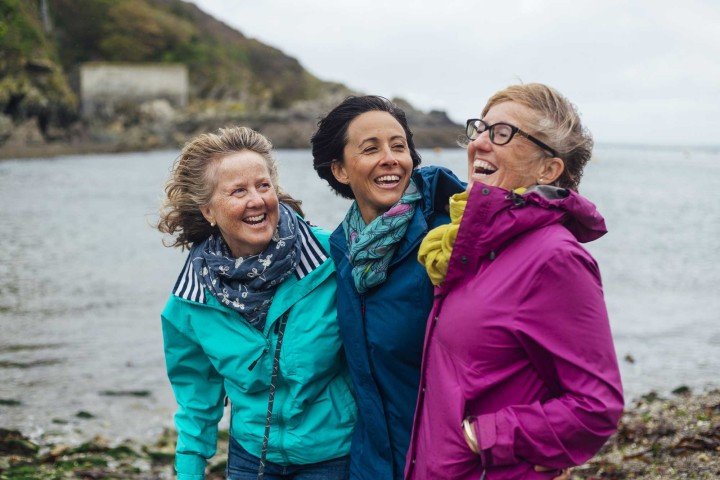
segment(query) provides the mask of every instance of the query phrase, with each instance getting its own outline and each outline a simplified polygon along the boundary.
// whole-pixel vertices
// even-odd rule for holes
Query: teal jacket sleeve
[[[207,460],[215,454],[216,449],[218,424],[223,414],[223,400],[225,395],[222,376],[217,372],[203,350],[189,324],[188,316],[182,307],[182,300],[171,297],[162,315],[162,325],[167,372],[178,406],[174,419],[178,435],[175,464],[178,480],[203,480]]]

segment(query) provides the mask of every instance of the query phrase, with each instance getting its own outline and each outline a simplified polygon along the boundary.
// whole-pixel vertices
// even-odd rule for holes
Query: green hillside
[[[250,110],[266,107],[282,109],[299,100],[314,98],[328,85],[307,72],[297,60],[276,49],[249,38],[203,12],[193,4],[177,0],[48,0],[62,65],[69,72],[80,63],[88,61],[149,62],[176,62],[185,64],[189,67],[192,98],[228,101],[243,104]]]
[[[352,92],[342,84],[322,81],[305,70],[297,60],[274,48],[246,36],[200,10],[195,4],[179,0],[0,0],[0,159],[21,156],[40,156],[76,152],[145,150],[159,148],[176,148],[195,135],[226,125],[239,124],[247,125],[268,135],[279,148],[306,148],[319,117]],[[135,63],[180,63],[189,67],[190,105],[179,109],[124,104],[102,115],[80,118],[78,101],[79,65],[86,62]],[[402,101],[415,132],[417,145],[424,147],[455,146],[458,127],[442,112],[423,113]]]
[[[43,130],[48,123],[64,124],[76,117],[77,99],[71,88],[79,64],[89,61],[126,62],[166,62],[187,64],[190,74],[191,100],[213,100],[233,104],[237,110],[249,112],[268,109],[284,109],[297,101],[315,98],[328,89],[343,89],[339,85],[323,82],[306,71],[297,60],[276,49],[249,38],[203,12],[193,4],[177,0],[45,0],[50,23],[48,32],[43,25],[39,0],[0,0],[0,113],[17,121],[27,118],[38,118]]]
[[[0,0],[0,104],[1,124],[8,123],[7,118],[21,121],[28,118],[37,118],[41,128],[45,129],[49,123],[65,123],[74,117],[77,107],[77,100],[70,88],[63,70],[60,65],[55,42],[45,35],[37,2],[24,0]],[[8,132],[0,126],[0,140]]]

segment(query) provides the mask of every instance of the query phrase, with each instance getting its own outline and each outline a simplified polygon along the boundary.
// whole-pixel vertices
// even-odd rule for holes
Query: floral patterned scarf
[[[301,244],[299,232],[299,219],[289,207],[281,203],[279,207],[280,212],[278,226],[270,242],[264,251],[256,255],[234,258],[227,244],[220,234],[215,234],[193,248],[190,255],[193,267],[200,277],[202,286],[211,293],[220,302],[238,312],[252,325],[260,331],[264,329],[266,317],[277,286],[292,273],[297,266],[300,258]]]
[[[357,202],[354,201],[342,223],[349,249],[350,255],[349,259],[352,266],[352,274],[357,291],[362,294],[385,281],[389,264],[413,217],[417,203],[422,197],[412,179],[398,203],[366,225],[361,215]]]

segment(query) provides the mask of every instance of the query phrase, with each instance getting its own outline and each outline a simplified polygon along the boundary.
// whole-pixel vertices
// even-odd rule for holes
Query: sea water
[[[19,428],[25,433],[54,432],[64,437],[85,437],[99,433],[116,440],[127,437],[150,439],[171,424],[175,403],[165,375],[159,315],[187,254],[161,245],[162,236],[153,228],[169,169],[178,151],[0,161],[0,428]],[[720,386],[720,205],[720,149],[667,148],[600,146],[585,172],[580,191],[595,202],[606,219],[609,234],[587,246],[600,265],[616,347],[628,400],[654,389],[665,395],[681,384],[698,391]],[[341,221],[350,202],[336,196],[315,174],[309,150],[277,151],[282,187],[303,201],[308,219],[321,227],[333,228]],[[468,170],[463,149],[421,151],[424,164],[446,165],[464,179]]]

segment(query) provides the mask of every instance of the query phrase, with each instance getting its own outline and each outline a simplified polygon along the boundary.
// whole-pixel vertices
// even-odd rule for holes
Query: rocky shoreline
[[[138,104],[129,103],[116,105],[92,119],[81,119],[65,127],[42,127],[38,119],[31,118],[18,123],[0,113],[0,159],[52,157],[61,155],[178,149],[187,141],[199,134],[214,131],[224,126],[242,125],[255,129],[270,138],[276,148],[310,148],[310,138],[316,129],[318,120],[344,99],[349,92],[343,92],[326,95],[320,99],[299,102],[287,109],[248,113],[223,102],[197,102],[185,108],[177,109],[164,100],[154,100]],[[442,111],[423,112],[401,99],[392,99],[405,110],[418,148],[457,148],[457,142],[463,128],[456,124]]]
[[[720,389],[693,395],[687,387],[680,387],[673,392],[672,398],[663,398],[652,392],[640,398],[626,409],[617,432],[596,457],[572,471],[572,480],[610,480],[641,479],[645,480],[684,479],[710,480],[720,478]],[[137,480],[164,480],[173,478],[172,464],[175,436],[172,431],[165,431],[154,443],[142,444],[130,441],[115,443],[106,438],[98,437],[79,445],[72,446],[50,441],[33,442],[21,432],[0,428],[0,480],[122,479]],[[217,454],[208,467],[207,480],[219,480],[224,478],[227,438],[227,431],[221,431]]]

